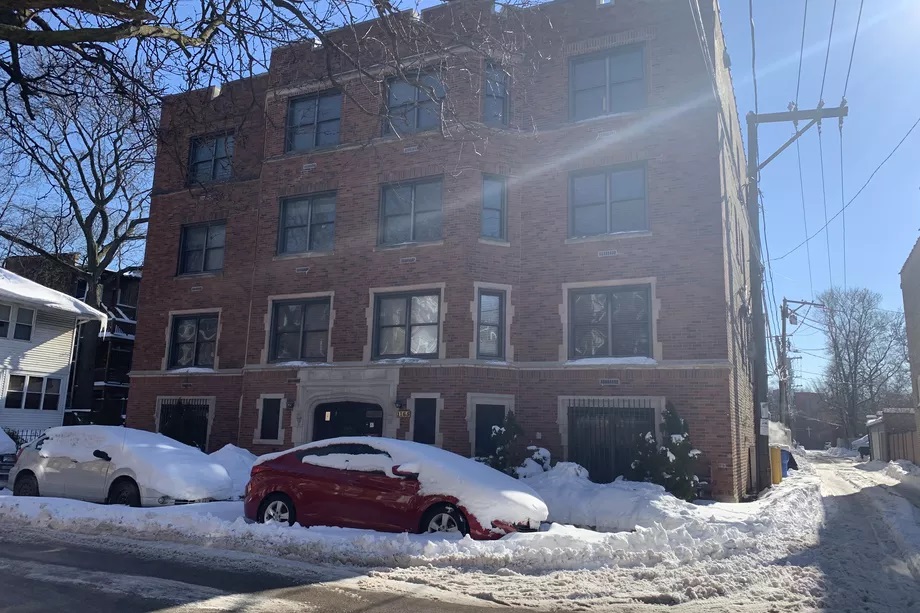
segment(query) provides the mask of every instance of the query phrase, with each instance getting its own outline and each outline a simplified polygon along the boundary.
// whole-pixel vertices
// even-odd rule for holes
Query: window
[[[437,404],[437,398],[415,398],[413,412],[413,439],[415,442],[432,445],[436,444]]]
[[[58,378],[28,376],[30,375],[10,375],[4,407],[7,408],[39,410],[58,410],[61,393],[62,380]]]
[[[506,408],[504,405],[487,404],[477,404],[475,408],[475,432],[474,457],[485,457],[494,454],[496,450],[496,443],[492,436],[493,429],[502,427],[504,423]]]
[[[438,179],[406,184],[387,185],[383,189],[380,226],[379,244],[388,245],[412,242],[434,241],[442,239],[442,181]]]
[[[477,357],[482,358],[502,359],[504,355],[504,307],[505,293],[500,291],[481,291],[479,295],[478,312]]]
[[[572,175],[570,179],[570,237],[579,237],[621,232],[640,231],[648,229],[646,201],[646,174],[644,166],[629,166]]]
[[[341,93],[327,93],[292,100],[289,105],[288,113],[286,151],[305,151],[310,149],[337,145],[340,141],[340,124],[342,101]]]
[[[487,63],[485,68],[484,83],[483,118],[484,123],[491,126],[505,126],[508,122],[508,75],[499,65],[492,63]]]
[[[645,63],[643,47],[627,47],[608,52],[602,55],[593,55],[574,59],[570,65],[570,115],[572,119],[579,120],[602,115],[630,111],[642,108],[646,105],[647,89],[645,78]]]
[[[440,110],[441,102],[445,95],[445,90],[440,80],[436,75],[418,73],[412,83],[397,79],[390,80],[387,85],[387,119],[385,123],[385,133],[394,133],[398,135],[434,129],[440,125]]]
[[[35,310],[27,308],[0,304],[0,338],[8,338],[10,328],[13,327],[13,339],[27,341],[31,340],[31,336],[33,328],[35,315]]]
[[[116,302],[118,306],[136,307],[137,304],[139,285],[135,283],[126,283],[118,287],[117,298]]]
[[[232,161],[234,146],[234,137],[231,133],[215,136],[194,138],[191,143],[189,180],[193,183],[202,183],[227,179],[231,177],[232,171]]]
[[[481,237],[503,240],[507,239],[506,228],[506,212],[507,192],[506,181],[503,177],[483,175],[483,205],[481,225]]]
[[[281,437],[282,398],[261,398],[260,422],[258,440],[279,440]]]
[[[327,360],[330,312],[330,298],[323,299],[274,302],[272,318],[271,361],[303,360],[308,361],[323,361]]]
[[[571,292],[570,303],[571,340],[569,353],[572,359],[599,357],[633,357],[640,356],[651,357],[651,321],[650,288],[644,287],[595,288]]]
[[[336,198],[335,194],[325,194],[303,198],[291,199],[282,201],[279,240],[279,253],[283,254],[313,251],[332,251],[334,244],[334,230]]]
[[[179,274],[190,274],[219,271],[223,268],[226,229],[224,221],[188,226],[182,228]]]
[[[192,367],[213,368],[215,359],[217,331],[218,327],[218,315],[213,313],[184,316],[177,316],[173,319],[171,344],[169,364],[170,368],[187,368]]]
[[[376,298],[376,333],[375,356],[379,358],[420,357],[434,358],[438,356],[440,293],[423,294],[381,295]]]

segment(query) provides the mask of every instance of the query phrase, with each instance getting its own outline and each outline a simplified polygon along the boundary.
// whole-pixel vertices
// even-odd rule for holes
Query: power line
[[[799,140],[797,138],[796,143],[796,148],[798,167],[800,190],[803,219],[803,223],[806,237],[808,237],[808,229],[803,174]],[[808,269],[810,290],[812,300],[815,296],[813,280],[812,263],[809,244],[806,241],[806,248]]]
[[[832,38],[834,27],[837,4],[837,0],[834,0],[833,8],[827,47],[824,70],[819,100],[823,102],[823,95],[825,87],[827,72],[829,61],[829,56],[831,48]]]
[[[861,0],[859,10],[851,51],[846,79],[843,92],[843,96],[845,99],[852,68],[855,51],[863,9],[864,0]]]
[[[749,20],[750,26],[751,48],[752,53],[751,58],[752,75],[754,95],[754,109],[755,113],[759,113],[758,94],[758,88],[756,66],[755,28],[753,14],[753,0],[749,0]]]
[[[821,175],[822,190],[824,211],[825,229],[828,225],[827,200],[825,173],[825,167],[823,151],[822,125],[818,124],[818,136],[820,157]],[[830,287],[833,287],[832,262],[829,239],[829,232],[825,232]]]
[[[804,48],[806,28],[807,20],[808,0],[805,0],[805,8],[803,18],[802,35],[800,49],[800,57],[798,67],[798,73],[795,101],[796,107],[798,104],[801,81],[803,59],[804,55]]]
[[[913,132],[920,123],[920,118],[915,122],[892,150],[872,172],[866,181],[852,198],[848,201],[846,205],[832,217],[819,229],[795,247],[775,259],[781,260],[792,254],[821,232],[832,222],[844,212],[861,194],[870,183],[875,176],[893,156],[900,148]]]

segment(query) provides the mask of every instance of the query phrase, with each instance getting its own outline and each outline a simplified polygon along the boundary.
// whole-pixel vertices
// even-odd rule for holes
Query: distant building
[[[89,407],[73,407],[79,410],[90,410],[89,418],[92,422],[105,425],[118,425],[123,424],[127,403],[129,381],[128,374],[131,368],[136,328],[136,312],[140,273],[121,275],[107,270],[102,276],[103,293],[101,310],[107,315],[107,322],[100,332],[94,366],[93,389],[93,405]],[[86,282],[67,267],[57,265],[40,256],[16,256],[5,259],[4,268],[38,283],[82,300],[86,298]],[[79,344],[84,337],[81,329],[72,360],[72,370],[67,391],[68,407],[78,384],[72,375],[75,370]]]
[[[828,404],[817,392],[795,392],[794,397],[794,409],[792,413],[791,424],[794,440],[807,449],[823,449],[828,441],[833,446],[837,444],[839,438],[844,437],[844,432],[839,413]]]
[[[105,324],[106,316],[71,296],[32,282],[9,271],[0,269],[0,427],[16,431],[40,431],[63,423],[66,395],[71,375],[71,357],[76,340],[75,329],[80,323],[97,319]]]
[[[920,239],[912,249],[900,272],[902,293],[908,345],[908,356],[911,374],[913,407],[917,408],[920,401]],[[915,416],[917,420],[916,431],[918,448],[920,448],[920,411],[915,411]]]

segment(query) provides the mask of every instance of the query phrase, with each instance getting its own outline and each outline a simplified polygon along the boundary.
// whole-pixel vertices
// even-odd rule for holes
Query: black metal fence
[[[161,402],[160,406],[158,427],[158,431],[162,434],[185,444],[196,447],[202,450],[206,450],[210,407],[208,399],[200,398],[185,399],[180,398]]]
[[[2,427],[3,431],[20,447],[27,444],[40,437],[44,434],[45,429],[34,429],[12,428]]]
[[[590,398],[569,400],[568,408],[569,459],[587,468],[592,482],[606,483],[627,472],[634,457],[638,438],[649,432],[656,435],[655,410],[650,401],[641,399]]]

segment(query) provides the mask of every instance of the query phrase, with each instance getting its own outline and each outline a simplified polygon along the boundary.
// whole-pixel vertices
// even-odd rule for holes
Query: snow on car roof
[[[45,457],[64,456],[80,462],[94,461],[93,451],[99,449],[109,454],[113,467],[128,468],[140,486],[150,488],[175,499],[184,500],[197,500],[207,498],[225,499],[232,496],[232,481],[225,468],[198,449],[184,444],[161,434],[117,426],[80,425],[55,427],[46,431],[47,438],[39,453]]]
[[[27,305],[50,310],[66,312],[77,317],[78,320],[98,320],[104,323],[107,318],[105,314],[87,305],[76,298],[37,283],[4,269],[0,269],[0,298]]]
[[[305,444],[286,451],[264,455],[256,460],[256,465],[288,453],[336,444],[358,444],[369,445],[390,455],[393,465],[417,464],[421,495],[440,495],[452,497],[476,517],[484,528],[489,529],[492,521],[499,520],[513,524],[544,521],[548,512],[545,504],[536,492],[523,482],[476,461],[430,445],[384,437],[340,437]],[[344,459],[350,457],[344,454],[335,454],[317,462],[315,458],[304,458],[305,462],[345,469]]]

